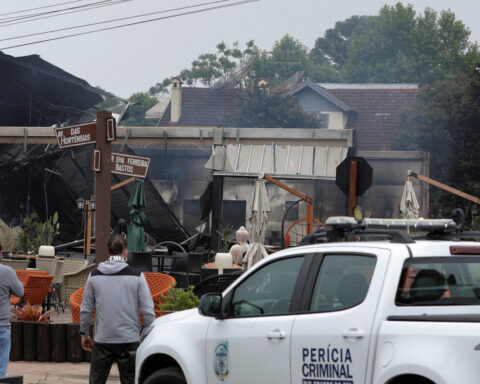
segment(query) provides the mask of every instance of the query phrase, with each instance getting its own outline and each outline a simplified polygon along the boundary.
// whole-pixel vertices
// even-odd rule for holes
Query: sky
[[[78,29],[12,40],[3,40],[13,37],[119,18],[205,3],[215,0],[131,0],[122,2],[110,0],[114,4],[82,12],[78,12],[14,25],[1,25],[0,49],[6,54],[17,56],[37,54],[44,59],[68,72],[121,97],[127,98],[135,92],[146,92],[153,85],[167,77],[176,75],[202,53],[215,52],[215,46],[222,40],[229,45],[238,40],[242,48],[245,42],[253,39],[261,49],[269,49],[287,33],[311,48],[317,38],[321,36],[338,21],[344,20],[354,15],[375,15],[386,4],[393,5],[398,1],[380,0],[261,0],[228,8],[217,9],[206,12],[181,16],[133,26],[15,48],[3,49],[11,46],[89,30],[134,22],[194,10],[188,9]],[[480,24],[477,19],[480,12],[480,0],[409,0],[401,3],[412,4],[417,12],[422,12],[427,6],[439,11],[449,9],[471,30],[470,40],[480,42]],[[24,0],[18,1],[3,1],[0,13],[0,22],[7,17],[50,11],[97,2],[102,0]],[[68,2],[68,4],[21,13],[5,15],[7,13]],[[231,4],[241,0],[226,0],[217,5]]]

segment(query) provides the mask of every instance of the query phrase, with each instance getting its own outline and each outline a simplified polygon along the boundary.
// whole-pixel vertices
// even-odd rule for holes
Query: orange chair
[[[163,302],[162,295],[167,295],[168,289],[175,285],[175,278],[169,275],[160,273],[145,272],[144,275],[146,279],[150,289],[154,303],[154,307],[157,307],[159,303]],[[160,315],[156,315],[157,317]]]
[[[73,324],[74,323],[79,323],[80,321],[80,308],[82,300],[85,287],[81,287],[81,288],[77,290],[71,295],[69,300],[72,319]]]
[[[38,274],[28,276],[24,288],[24,302],[33,305],[38,304],[40,305],[44,303],[47,294],[50,289],[51,283],[53,279],[53,275],[48,275]],[[15,305],[19,303],[21,299],[18,297],[12,296],[11,303]]]
[[[162,295],[166,294],[169,288],[175,284],[175,280],[172,276],[160,273],[144,273],[146,279],[150,289],[154,303],[155,308],[162,300]],[[74,292],[70,297],[69,301],[72,318],[73,323],[80,323],[80,308],[85,287],[82,287]],[[156,313],[156,317],[159,317],[161,315]]]
[[[26,283],[29,276],[38,275],[47,275],[46,271],[36,270],[15,270],[17,276],[22,284],[25,286]]]

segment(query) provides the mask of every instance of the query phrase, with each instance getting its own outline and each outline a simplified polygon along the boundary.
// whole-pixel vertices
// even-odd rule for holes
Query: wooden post
[[[222,223],[223,209],[223,176],[213,176],[212,185],[212,213],[211,236],[211,249],[214,251],[218,251],[220,248],[220,236],[218,232]]]
[[[91,200],[87,200],[85,203],[85,207],[87,211],[86,216],[86,256],[90,256],[91,252],[91,246],[92,226],[92,215],[91,204]]]
[[[353,210],[356,204],[357,189],[358,177],[358,160],[351,160],[350,175],[349,198],[349,207],[348,214],[349,216],[353,216]]]
[[[307,204],[306,210],[307,228],[306,226],[307,235],[309,235],[313,233],[313,224],[314,212],[314,208],[313,203],[311,204]]]
[[[96,141],[96,150],[100,150],[100,171],[96,173],[95,180],[96,202],[95,239],[95,243],[96,265],[108,259],[107,241],[110,235],[111,223],[111,145],[107,140],[107,119],[112,117],[111,112],[105,111],[99,111],[96,116],[97,120]]]

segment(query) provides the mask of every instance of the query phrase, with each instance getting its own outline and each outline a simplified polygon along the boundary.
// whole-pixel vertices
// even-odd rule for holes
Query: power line
[[[85,11],[101,7],[113,5],[133,0],[103,0],[97,2],[75,7],[66,8],[58,10],[40,13],[29,15],[19,16],[15,18],[10,18],[0,19],[0,27],[14,25],[42,19],[60,16],[67,14]]]
[[[154,12],[119,18],[86,24],[75,26],[35,33],[0,39],[0,41],[6,41],[47,34],[65,31],[68,30],[82,28],[97,25],[120,21],[159,14],[188,9],[220,3],[223,3],[229,0],[217,0],[210,2],[176,8]]]
[[[136,22],[127,24],[94,30],[73,34],[61,36],[53,38],[41,40],[36,41],[12,46],[4,47],[0,48],[0,50],[4,50],[37,44],[63,39],[90,34],[110,30],[117,29],[125,27],[143,24],[156,21],[168,19],[194,14],[206,12],[213,10],[237,6],[239,5],[261,1],[259,0],[243,0],[237,2],[203,9],[185,12],[167,16],[151,19]]]
[[[84,8],[95,5],[99,3],[104,3],[112,1],[113,0],[100,0],[92,3],[80,5],[72,7],[60,9],[34,13],[8,17],[0,18],[0,20],[5,20],[6,22],[20,20],[33,17],[40,16],[48,14],[62,12],[60,11],[75,9]]]
[[[72,0],[74,1],[69,1],[46,6],[39,7],[27,9],[24,10],[11,12],[0,14],[0,16],[4,16],[8,15],[21,13],[35,10],[49,8],[57,6],[62,5],[79,2],[83,1],[87,1],[85,0]]]

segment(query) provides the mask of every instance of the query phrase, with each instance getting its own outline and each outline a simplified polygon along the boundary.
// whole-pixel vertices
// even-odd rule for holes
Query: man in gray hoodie
[[[144,274],[126,264],[127,250],[127,241],[120,235],[114,235],[109,238],[107,245],[110,257],[107,261],[99,264],[97,269],[90,274],[87,280],[80,311],[80,328],[82,348],[92,352],[89,383],[94,384],[106,383],[113,362],[117,362],[122,384],[133,383],[135,368],[135,352],[140,342],[140,320],[139,309],[141,309],[145,326],[149,326],[155,319],[153,300]],[[94,342],[89,334],[91,320],[94,307],[95,313]]]
[[[0,377],[5,376],[9,358],[11,342],[10,315],[10,298],[11,294],[20,297],[24,296],[24,288],[13,269],[8,266],[0,264]],[[0,243],[0,262],[2,258],[2,247]]]

